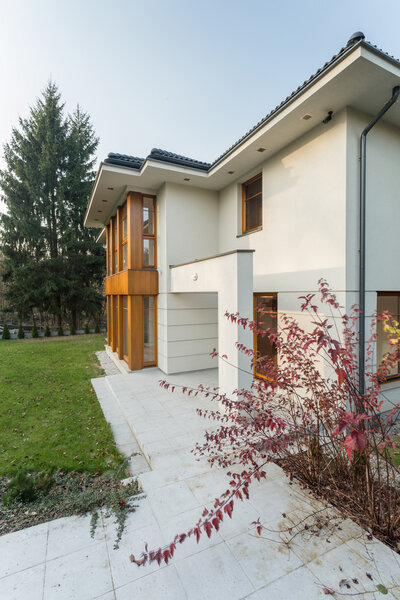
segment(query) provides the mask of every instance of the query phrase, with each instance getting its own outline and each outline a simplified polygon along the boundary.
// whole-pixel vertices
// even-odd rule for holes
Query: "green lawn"
[[[391,451],[393,462],[399,469],[400,465],[400,436],[394,436],[393,439],[396,445],[396,449],[393,451]]]
[[[0,340],[0,476],[10,476],[20,469],[30,472],[57,470],[71,471],[102,472],[122,463],[123,459],[116,449],[111,430],[104,417],[89,379],[103,374],[98,365],[94,352],[104,348],[104,335],[100,334],[48,341],[44,340]]]

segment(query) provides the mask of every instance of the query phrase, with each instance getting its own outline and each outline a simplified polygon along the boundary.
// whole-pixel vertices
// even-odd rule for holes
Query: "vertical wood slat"
[[[118,312],[116,317],[118,330],[118,357],[121,361],[123,358],[124,341],[123,339],[124,335],[123,334],[123,296],[119,295],[118,298]]]
[[[128,348],[128,365],[130,370],[140,370],[143,366],[144,333],[143,312],[143,296],[128,296],[128,329],[129,333]]]

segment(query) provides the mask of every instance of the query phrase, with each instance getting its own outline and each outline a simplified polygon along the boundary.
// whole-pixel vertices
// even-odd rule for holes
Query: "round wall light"
[[[192,279],[193,281],[197,281],[198,279],[198,275],[199,274],[196,273],[192,274]]]

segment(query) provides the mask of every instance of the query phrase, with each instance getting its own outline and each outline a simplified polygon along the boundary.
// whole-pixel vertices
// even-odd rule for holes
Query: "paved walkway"
[[[222,470],[211,469],[204,460],[196,461],[189,451],[201,437],[207,422],[196,417],[195,408],[206,401],[160,390],[158,380],[165,377],[157,368],[126,375],[116,375],[92,380],[107,419],[111,422],[118,446],[131,458],[131,469],[137,474],[145,494],[135,513],[131,514],[118,551],[113,548],[116,527],[112,520],[103,516],[93,540],[89,534],[89,518],[65,518],[0,537],[0,598],[6,600],[95,600],[145,600],[149,599],[230,600],[310,600],[326,598],[323,587],[345,594],[361,593],[359,598],[381,598],[376,586],[383,583],[391,589],[386,598],[400,598],[400,564],[397,554],[376,540],[368,540],[362,530],[350,521],[341,521],[335,512],[314,499],[296,484],[291,484],[278,467],[270,464],[267,480],[253,486],[249,501],[235,505],[232,520],[225,520],[219,531],[208,538],[203,536],[198,545],[191,539],[179,546],[172,562],[167,566],[149,565],[139,568],[129,560],[129,554],[139,556],[146,542],[153,548],[162,545],[195,523],[205,507],[226,488],[227,480]],[[321,527],[318,537],[303,529],[286,548],[287,529],[316,511],[324,518],[317,524],[314,517],[306,523]],[[177,375],[168,379],[182,384],[213,383],[216,375],[214,371]],[[268,529],[262,538],[257,537],[249,524],[259,516]]]

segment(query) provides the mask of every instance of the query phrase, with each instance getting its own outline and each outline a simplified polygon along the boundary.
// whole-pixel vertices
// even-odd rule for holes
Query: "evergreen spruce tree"
[[[4,340],[9,340],[10,338],[10,332],[7,323],[5,322],[3,327],[2,338]]]
[[[36,324],[37,323],[34,323],[31,334],[32,336],[32,338],[38,338],[38,330]]]
[[[44,332],[44,336],[46,337],[50,337],[51,336],[51,332],[50,329],[48,325],[47,324]]]
[[[25,337],[25,333],[23,329],[21,324],[20,323],[18,330],[18,339],[24,339]]]
[[[50,82],[26,119],[20,119],[18,128],[13,129],[10,142],[4,146],[6,167],[0,174],[1,199],[5,202],[8,213],[1,216],[1,231],[0,248],[4,255],[4,278],[8,303],[18,314],[20,320],[32,313],[33,308],[53,314],[61,327],[63,314],[69,313],[76,328],[77,315],[83,310],[94,314],[101,310],[101,282],[104,275],[104,249],[95,242],[97,232],[83,227],[83,221],[93,179],[94,154],[98,142],[88,115],[78,107],[71,116],[64,117],[64,107],[56,85]]]
[[[84,332],[85,334],[89,334],[90,332],[89,326],[88,322],[86,322],[84,328]]]

